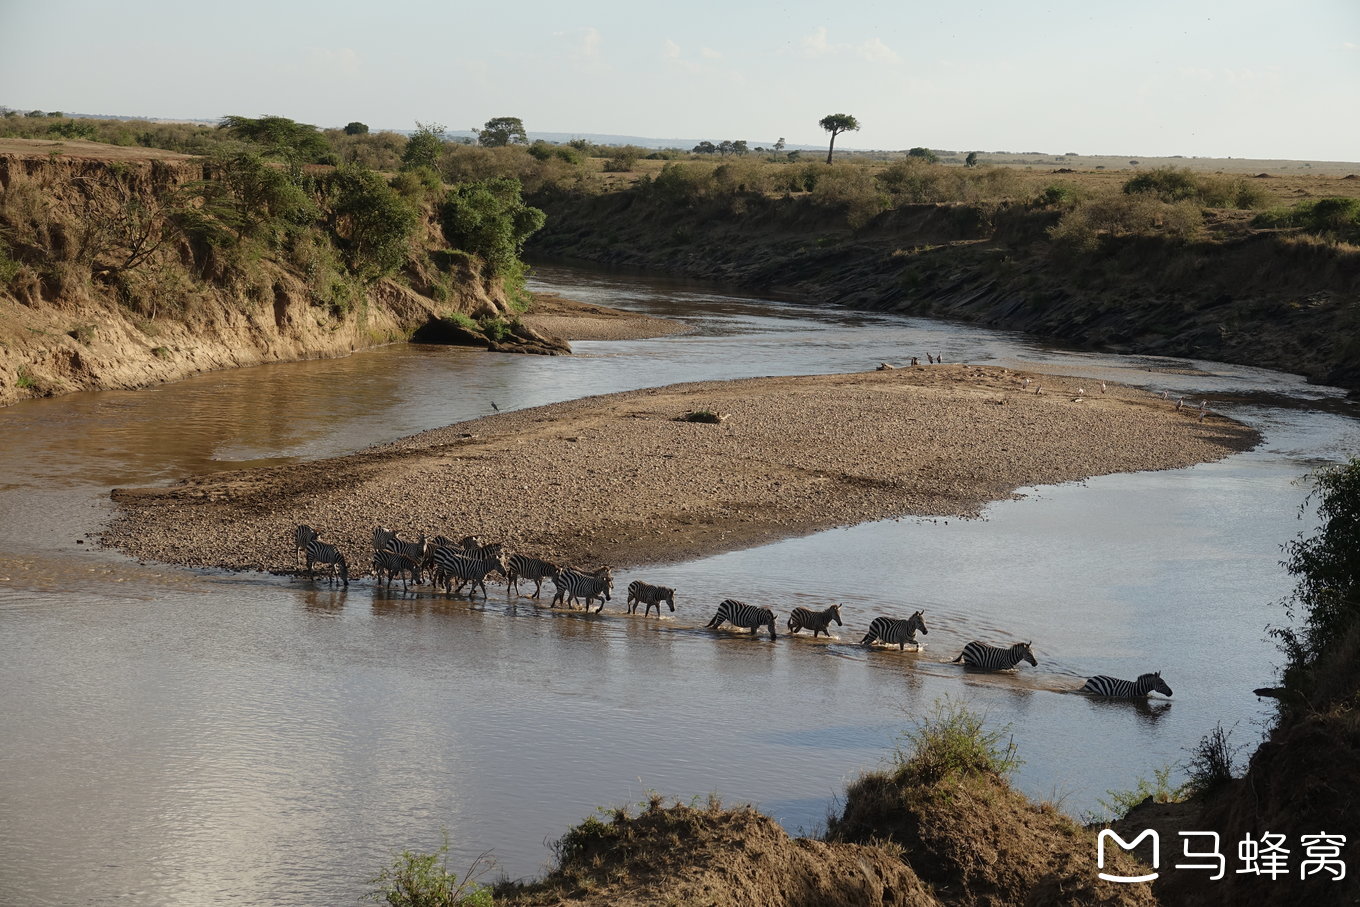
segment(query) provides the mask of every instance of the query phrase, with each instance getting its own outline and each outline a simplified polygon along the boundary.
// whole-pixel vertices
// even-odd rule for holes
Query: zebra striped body
[[[317,539],[319,535],[312,527],[304,524],[299,524],[295,530],[295,565],[300,564],[302,556],[310,542]]]
[[[337,572],[344,585],[348,586],[348,567],[346,559],[335,546],[314,538],[306,545],[306,567],[309,578],[314,578],[314,564],[330,565]],[[328,585],[333,585],[335,577],[333,571],[328,577]]]
[[[468,542],[480,542],[474,537],[468,537],[463,540],[462,548],[465,555],[471,557],[481,559],[498,557],[503,554],[504,548],[503,543],[497,542],[484,545],[480,544],[468,544]]]
[[[415,542],[408,542],[397,537],[396,533],[389,533],[385,544],[375,551],[393,553],[409,558],[417,566],[413,575],[413,580],[418,586],[421,582],[421,571],[429,561],[429,545],[423,532]],[[375,541],[379,537],[375,529]]]
[[[585,611],[589,611],[592,600],[598,597],[600,601],[596,613],[601,613],[605,601],[609,600],[613,585],[612,571],[607,567],[593,573],[587,573],[571,568],[562,568],[552,578],[557,591],[550,606],[555,608],[560,601],[570,608],[574,600],[579,597],[583,599]]]
[[[903,651],[906,643],[912,643],[919,650],[922,644],[915,639],[915,632],[929,634],[923,619],[923,612],[919,610],[909,618],[904,620],[880,616],[871,621],[868,632],[861,641],[861,645],[870,646],[877,640],[887,644],[899,644],[899,651]]]
[[[791,634],[797,634],[801,628],[812,629],[814,633],[814,640],[823,631],[830,637],[829,627],[833,619],[837,625],[843,625],[840,613],[841,604],[835,604],[822,611],[813,611],[802,607],[794,608],[789,617],[787,624],[788,629]]]
[[[491,572],[507,573],[503,558],[472,558],[456,549],[442,547],[434,549],[433,559],[437,586],[442,578],[446,592],[460,592],[466,583],[471,582],[472,586],[469,596],[480,586],[484,597],[488,596],[484,578]],[[454,590],[452,582],[456,578],[460,581]]]
[[[674,589],[670,587],[656,586],[640,581],[632,581],[628,587],[628,613],[635,613],[636,608],[639,603],[644,604],[644,618],[649,612],[654,605],[660,618],[660,602],[666,602],[671,612],[675,610],[673,601],[674,595]]]
[[[376,551],[374,555],[372,568],[376,578],[380,583],[386,576],[386,584],[389,588],[395,576],[400,575],[403,583],[403,588],[407,587],[406,574],[410,574],[413,582],[418,582],[421,569],[420,563],[407,555],[391,551]]]
[[[382,526],[377,526],[372,530],[373,546],[375,551],[381,551],[386,550],[389,543],[397,538],[397,533]]]
[[[1013,668],[1022,660],[1027,661],[1032,665],[1038,666],[1028,642],[1022,643],[1017,642],[1006,648],[995,647],[976,641],[972,641],[966,645],[961,653],[952,663],[962,662],[967,665],[988,670],[1005,670]]]
[[[515,554],[508,557],[507,566],[508,592],[512,589],[517,593],[519,578],[534,580],[536,586],[535,591],[530,597],[535,598],[539,597],[543,580],[554,576],[560,568],[556,565],[540,559],[533,558],[520,554]]]
[[[1160,672],[1142,674],[1134,681],[1120,679],[1104,675],[1100,675],[1089,678],[1080,691],[1103,697],[1136,699],[1145,698],[1154,691],[1171,697],[1172,691],[1166,683],[1161,679]]]
[[[752,606],[736,600],[728,599],[721,602],[713,618],[706,626],[711,629],[716,629],[725,621],[736,627],[749,628],[753,636],[762,625],[768,627],[771,639],[776,639],[774,612],[769,608]]]

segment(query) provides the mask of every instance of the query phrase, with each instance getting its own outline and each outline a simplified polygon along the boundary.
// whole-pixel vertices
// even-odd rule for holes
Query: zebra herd
[[[607,566],[591,570],[563,566],[521,554],[506,554],[501,543],[483,544],[475,535],[455,542],[441,535],[428,539],[422,533],[415,542],[402,540],[397,533],[381,526],[374,528],[372,571],[378,582],[389,588],[395,579],[419,585],[426,570],[434,587],[456,595],[470,583],[469,597],[479,588],[486,598],[486,577],[495,571],[506,578],[508,590],[517,592],[520,578],[536,582],[532,598],[539,598],[544,579],[551,579],[557,591],[549,608],[573,608],[578,598],[587,614],[597,599],[596,615],[601,612],[613,589],[613,569]],[[349,563],[336,546],[320,540],[319,533],[308,525],[298,525],[293,533],[298,562],[305,558],[308,576],[313,579],[315,565],[329,566],[328,583],[333,585],[337,578],[349,586]],[[974,641],[968,643],[952,663],[990,671],[1012,670],[1023,661],[1038,666],[1029,642],[1016,642],[1005,648]],[[1134,682],[1099,674],[1086,680],[1080,692],[1108,698],[1143,699],[1154,691],[1171,697],[1172,691],[1157,672],[1140,675]],[[859,645],[896,644],[901,652],[909,642],[919,651],[916,633],[929,634],[921,609],[904,620],[881,615],[873,619]],[[772,640],[777,638],[775,612],[770,608],[751,605],[734,599],[724,599],[705,628],[716,629],[727,623],[755,634],[764,627]],[[814,640],[823,632],[831,638],[830,624],[843,625],[840,603],[819,611],[797,606],[790,614],[786,626],[792,636],[804,629],[812,630]],[[675,589],[635,580],[628,585],[627,613],[635,615],[638,604],[644,605],[644,618],[654,606],[659,618],[663,601],[674,612]]]

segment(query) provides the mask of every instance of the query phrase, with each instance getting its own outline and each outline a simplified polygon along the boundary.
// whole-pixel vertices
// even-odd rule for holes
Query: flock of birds
[[[534,580],[536,590],[528,597],[539,598],[544,579],[551,579],[557,591],[549,607],[573,608],[578,598],[587,613],[598,599],[595,613],[600,614],[614,587],[612,567],[590,570],[561,566],[522,554],[507,554],[501,543],[484,544],[473,535],[456,542],[443,536],[407,541],[381,525],[374,529],[372,571],[378,583],[389,587],[398,577],[407,589],[407,578],[417,585],[427,571],[434,587],[456,595],[469,585],[469,597],[479,588],[486,598],[486,577],[494,572],[506,577],[507,591],[517,593],[519,580]],[[294,538],[298,560],[305,556],[308,577],[314,578],[316,565],[329,566],[328,583],[349,583],[349,563],[336,546],[321,540],[317,531],[308,525],[297,525]],[[1038,666],[1029,642],[1016,642],[1003,648],[972,640],[952,662],[984,670],[1010,670],[1023,661]],[[1171,697],[1171,689],[1156,671],[1129,681],[1101,674],[1087,679],[1080,691],[1102,697],[1140,699],[1155,691]],[[705,628],[716,629],[727,623],[755,634],[766,627],[771,639],[777,638],[775,613],[772,609],[725,598]],[[873,619],[859,645],[896,644],[901,652],[909,642],[919,651],[916,633],[928,634],[922,610],[903,620],[882,615]],[[634,614],[640,604],[646,618],[654,606],[659,618],[663,602],[674,613],[675,589],[635,580],[628,585],[627,613]],[[787,629],[793,636],[805,629],[831,637],[830,624],[843,625],[840,603],[819,611],[797,606],[788,616]]]

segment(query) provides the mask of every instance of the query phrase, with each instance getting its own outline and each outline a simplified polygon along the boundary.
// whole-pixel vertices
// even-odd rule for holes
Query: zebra
[[[674,596],[674,589],[670,587],[658,586],[635,580],[628,585],[628,613],[635,613],[638,603],[644,604],[644,618],[648,614],[652,606],[656,607],[660,618],[660,604],[664,601],[668,606],[671,613],[675,611],[673,600]]]
[[[1027,661],[1032,665],[1037,666],[1037,662],[1030,648],[1031,642],[1017,642],[1006,648],[996,647],[973,641],[966,645],[961,653],[951,663],[962,662],[967,665],[988,670],[1005,670],[1013,668],[1022,660]]]
[[[422,531],[417,541],[411,542],[400,539],[397,533],[378,526],[374,531],[375,553],[388,552],[405,556],[414,562],[413,580],[417,585],[421,584],[421,573],[431,562],[430,551],[431,545]],[[376,544],[381,541],[381,545]]]
[[[553,577],[560,568],[553,563],[520,554],[515,554],[508,557],[507,566],[508,593],[512,589],[517,593],[519,578],[532,579],[536,585],[535,592],[529,597],[536,598],[540,596],[543,579]]]
[[[306,544],[306,567],[309,578],[314,578],[313,564],[321,564],[330,565],[338,569],[339,576],[346,587],[349,583],[347,562],[336,546],[326,543],[314,538]],[[331,573],[328,577],[328,585],[333,585],[335,576]]]
[[[461,546],[465,555],[476,558],[494,558],[500,556],[504,550],[504,543],[496,542],[482,545],[477,537],[466,537]]]
[[[488,597],[484,578],[493,571],[506,575],[506,566],[503,557],[499,556],[492,558],[473,558],[455,549],[441,547],[434,549],[433,556],[436,572],[436,586],[439,581],[438,576],[442,574],[445,590],[449,592],[461,592],[462,587],[469,581],[473,584],[468,597],[480,586],[484,597]],[[458,587],[454,590],[452,582],[454,578],[459,579]]]
[[[727,599],[721,602],[713,618],[705,627],[716,630],[724,621],[730,622],[734,627],[749,628],[753,636],[762,625],[768,627],[771,639],[777,638],[774,613],[770,608],[753,606],[731,599]]]
[[[913,643],[918,651],[922,648],[922,644],[914,638],[917,631],[928,635],[928,630],[923,619],[923,611],[918,610],[909,618],[904,620],[881,616],[871,621],[867,633],[859,643],[864,646],[871,646],[877,640],[887,644],[899,644],[899,651],[903,651],[907,642]]]
[[[1095,676],[1088,679],[1079,691],[1103,697],[1135,699],[1146,698],[1153,690],[1168,696],[1172,696],[1172,690],[1161,678],[1160,672],[1142,674],[1134,681],[1124,680],[1104,675]]]
[[[577,597],[583,598],[585,610],[589,611],[592,600],[598,597],[600,601],[595,613],[601,613],[605,601],[609,600],[613,585],[613,577],[611,568],[603,567],[590,574],[573,568],[563,568],[553,575],[553,581],[557,591],[549,607],[554,608],[562,601],[568,609]]]
[[[303,524],[298,524],[295,530],[295,566],[300,564],[302,556],[308,544],[319,537],[319,533],[310,526]]]
[[[794,608],[789,617],[787,624],[789,632],[796,635],[800,629],[806,628],[814,630],[814,640],[820,633],[824,632],[830,637],[829,625],[833,619],[837,625],[843,625],[840,612],[842,604],[835,604],[824,610],[815,612],[803,607]]]
[[[386,585],[390,588],[392,580],[396,575],[400,574],[403,582],[403,588],[407,588],[406,573],[410,573],[414,581],[418,582],[421,566],[419,562],[408,555],[392,551],[375,551],[372,568],[376,578],[381,582],[386,574]]]
[[[376,526],[372,532],[373,546],[375,551],[381,551],[386,550],[389,543],[397,538],[397,533],[382,526]]]

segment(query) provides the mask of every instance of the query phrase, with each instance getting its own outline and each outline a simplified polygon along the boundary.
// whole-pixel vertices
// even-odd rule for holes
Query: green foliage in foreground
[[[1312,668],[1335,646],[1344,642],[1360,623],[1360,458],[1352,458],[1347,463],[1322,469],[1313,476],[1314,487],[1303,504],[1305,511],[1315,500],[1321,524],[1316,535],[1297,538],[1286,546],[1285,568],[1296,578],[1295,590],[1285,604],[1286,614],[1297,627],[1272,629],[1288,659],[1285,671],[1285,686],[1307,693]]]
[[[446,834],[442,846],[433,853],[403,851],[395,857],[391,864],[369,882],[376,887],[366,895],[367,899],[381,902],[392,907],[492,907],[494,901],[490,889],[477,883],[476,879],[488,855],[479,856],[462,878],[447,868],[449,844]]]
[[[1150,798],[1156,803],[1178,802],[1186,797],[1186,789],[1182,786],[1172,786],[1170,779],[1176,767],[1169,764],[1155,770],[1152,782],[1139,775],[1134,789],[1126,790],[1111,789],[1106,792],[1108,798],[1098,798],[1098,802],[1105,812],[1104,816],[1089,814],[1083,817],[1089,822],[1103,822],[1123,818],[1135,807]]]
[[[897,777],[914,785],[930,785],[944,780],[983,774],[1004,778],[1020,765],[1009,724],[991,729],[986,728],[986,715],[969,710],[966,704],[946,696],[934,702],[930,711],[918,720],[915,727],[902,733],[902,739],[910,746],[904,751],[900,746],[894,755]]]

